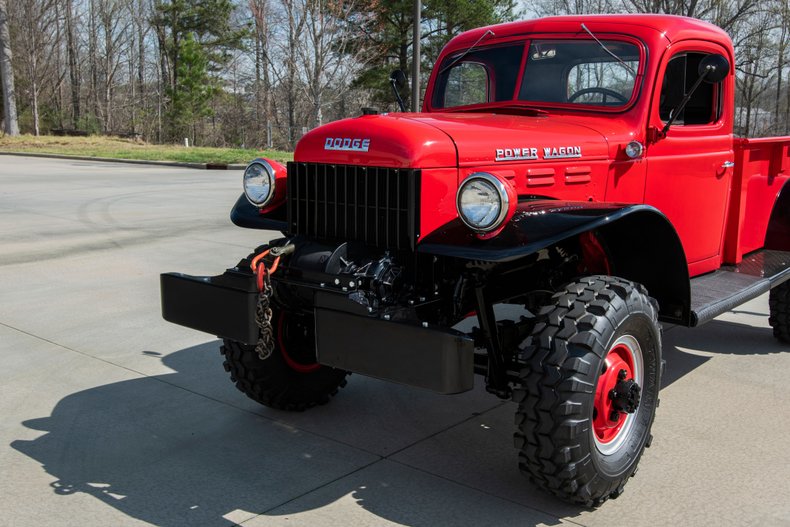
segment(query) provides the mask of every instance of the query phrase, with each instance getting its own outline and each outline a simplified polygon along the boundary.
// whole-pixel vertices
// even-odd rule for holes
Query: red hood
[[[608,156],[607,142],[602,134],[588,127],[577,124],[566,118],[554,116],[532,117],[483,113],[403,113],[365,116],[334,122],[311,131],[298,143],[295,154],[296,161],[363,165],[402,168],[431,168],[481,165],[496,162],[531,162],[565,158],[604,159]]]

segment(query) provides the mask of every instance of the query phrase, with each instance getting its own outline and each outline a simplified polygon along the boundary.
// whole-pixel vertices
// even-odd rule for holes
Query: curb
[[[208,163],[148,160],[123,159],[113,158],[82,156],[76,156],[61,154],[50,153],[18,152],[0,151],[0,155],[20,156],[25,157],[47,158],[71,160],[90,161],[161,166],[166,166],[208,170],[242,170],[247,166],[243,164]]]

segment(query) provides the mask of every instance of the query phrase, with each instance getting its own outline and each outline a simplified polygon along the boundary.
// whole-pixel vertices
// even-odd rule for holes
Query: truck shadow
[[[462,446],[451,444],[462,435],[422,443],[422,456],[450,459],[465,483],[457,484],[422,471],[418,456],[407,465],[352,447],[317,433],[304,432],[300,423],[309,416],[325,426],[334,421],[329,405],[292,418],[287,414],[249,411],[244,397],[233,389],[221,368],[216,341],[175,352],[161,359],[174,373],[117,382],[71,394],[59,401],[49,417],[25,420],[25,427],[45,433],[33,440],[15,440],[10,446],[36,461],[56,480],[50,486],[57,495],[87,494],[133,518],[162,526],[233,525],[258,514],[299,525],[298,514],[340,504],[351,514],[356,506],[391,522],[413,526],[496,524],[532,525],[580,516],[584,509],[565,504],[541,492],[516,473],[512,438],[512,403],[485,414],[492,428],[487,436],[467,435]],[[665,388],[701,366],[717,354],[759,354],[788,352],[788,347],[775,342],[770,329],[715,321],[695,331],[675,327],[665,333]],[[355,414],[343,424],[358,431],[373,425],[368,412],[393,412],[397,410],[351,399],[341,412]],[[407,420],[425,410],[418,405],[400,411],[398,419]],[[449,410],[449,398],[436,397],[423,400],[440,407],[437,412]],[[366,389],[382,392],[393,389],[387,383],[372,383]],[[478,468],[484,475],[478,482],[472,474]],[[389,393],[379,393],[376,399],[387,400]],[[320,521],[322,512],[310,522]],[[469,487],[485,491],[484,496]],[[231,405],[222,401],[240,401]]]
[[[117,382],[74,393],[58,401],[50,416],[23,421],[28,429],[45,432],[34,440],[14,440],[10,446],[39,463],[54,479],[51,490],[65,499],[77,493],[88,494],[128,516],[159,526],[235,525],[259,514],[294,525],[305,524],[305,518],[288,517],[342,502],[342,507],[359,507],[388,521],[413,526],[496,524],[555,525],[549,515],[471,489],[296,428],[284,420],[274,420],[172,386],[194,386],[195,378],[205,378],[210,385],[219,376],[234,397],[243,398],[229,383],[222,369],[216,341],[171,353],[162,360],[174,373]],[[555,501],[554,509],[572,517],[582,510],[541,495],[540,502]],[[469,451],[458,462],[474,468],[479,452]],[[524,494],[541,493],[524,479]],[[211,354],[212,371],[206,370],[207,361],[194,356]],[[508,429],[502,442],[510,447],[512,430]],[[515,467],[515,451],[509,451],[511,466]],[[308,516],[310,523],[321,522],[321,517]],[[376,389],[386,390],[388,385],[382,382]],[[312,412],[328,411],[323,406]]]
[[[688,328],[677,326],[665,328],[664,337],[664,356],[666,367],[662,381],[662,390],[717,355],[766,355],[790,352],[790,346],[775,339],[771,328],[716,319],[698,328]],[[739,312],[739,313],[767,319],[767,314],[751,312]]]

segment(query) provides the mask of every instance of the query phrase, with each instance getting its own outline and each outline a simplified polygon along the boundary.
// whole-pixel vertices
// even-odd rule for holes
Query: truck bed
[[[790,176],[790,136],[782,137],[746,138],[735,139],[734,145],[736,166],[733,175],[731,197],[727,215],[725,240],[723,250],[723,261],[727,264],[738,264],[743,256],[765,246],[766,230],[777,196]],[[767,247],[773,249],[788,250],[788,247]]]
[[[691,280],[691,327],[697,326],[709,321],[739,305],[768,291],[773,287],[790,278],[790,252],[769,250],[758,250],[744,257],[738,265],[724,265],[717,271],[696,277]]]

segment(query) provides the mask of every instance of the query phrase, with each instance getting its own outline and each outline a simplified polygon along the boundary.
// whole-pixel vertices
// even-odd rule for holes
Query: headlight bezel
[[[476,233],[481,234],[486,234],[496,230],[502,225],[509,212],[510,206],[510,196],[504,183],[501,179],[490,173],[486,172],[475,172],[465,178],[459,186],[456,197],[456,209],[460,220],[469,228]],[[471,222],[464,214],[462,210],[461,201],[464,190],[472,183],[477,180],[481,180],[491,185],[499,196],[499,211],[495,219],[487,225],[479,226]]]
[[[276,175],[274,167],[265,159],[255,159],[246,166],[243,175],[243,191],[246,198],[254,207],[262,208],[266,207],[271,201],[275,195]],[[269,180],[269,191],[264,200],[257,201],[250,196],[247,184],[247,177],[248,171],[255,165],[260,165],[266,174]]]

